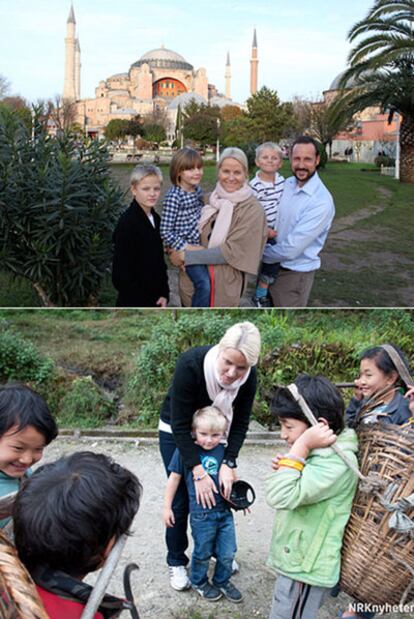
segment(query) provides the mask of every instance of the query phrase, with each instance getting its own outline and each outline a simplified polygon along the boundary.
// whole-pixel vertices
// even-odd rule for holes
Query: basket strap
[[[400,377],[404,382],[408,386],[414,385],[414,380],[411,376],[406,366],[398,352],[394,347],[388,344],[384,344],[379,346],[386,351],[390,357],[394,364],[397,370]]]
[[[290,392],[299,405],[302,411],[312,426],[318,425],[318,421],[312,411],[303,397],[299,392],[296,385],[293,383],[289,385],[288,384],[287,388]],[[345,463],[362,481],[366,481],[366,479],[355,465],[346,455],[338,445],[335,443],[330,446]]]

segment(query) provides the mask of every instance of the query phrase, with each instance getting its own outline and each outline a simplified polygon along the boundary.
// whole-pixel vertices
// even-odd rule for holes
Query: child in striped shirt
[[[203,174],[203,163],[200,154],[192,148],[182,148],[175,153],[171,161],[170,170],[171,187],[164,198],[161,218],[160,233],[165,246],[180,251],[195,245],[200,245],[200,234],[198,226],[204,201],[202,195],[202,191],[199,185]],[[210,307],[210,282],[207,265],[192,265],[186,267],[186,272],[194,285],[194,293],[192,299],[192,307]]]
[[[285,178],[278,171],[282,165],[283,161],[283,153],[280,147],[276,144],[272,142],[266,142],[257,147],[256,152],[256,158],[255,162],[259,169],[255,176],[249,183],[253,190],[256,198],[264,208],[267,220],[268,230],[268,244],[276,244],[276,229],[279,205],[283,192]],[[270,284],[274,282],[279,268],[279,263],[268,264],[262,263],[257,283],[255,295],[253,297],[253,303],[258,307],[270,307],[271,303],[268,297],[268,289]]]

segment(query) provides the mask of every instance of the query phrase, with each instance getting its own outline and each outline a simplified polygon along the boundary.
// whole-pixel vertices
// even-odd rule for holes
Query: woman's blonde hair
[[[197,429],[200,421],[202,421],[208,424],[209,430],[215,432],[222,432],[224,435],[227,425],[227,420],[224,414],[217,407],[211,406],[207,406],[200,409],[195,412],[192,419],[192,427],[193,431]]]
[[[246,154],[239,148],[235,147],[228,147],[223,150],[220,156],[218,163],[218,170],[220,170],[222,163],[223,165],[224,160],[228,158],[232,158],[238,161],[242,166],[246,174],[246,177],[248,177],[248,162]]]
[[[249,366],[256,365],[260,354],[261,342],[260,332],[254,324],[246,320],[245,322],[237,323],[228,328],[226,332],[219,342],[219,347],[220,351],[230,348],[237,350],[243,354]]]

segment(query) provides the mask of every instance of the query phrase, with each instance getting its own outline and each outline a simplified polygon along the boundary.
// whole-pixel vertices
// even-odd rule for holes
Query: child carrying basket
[[[357,429],[359,441],[360,484],[354,500],[351,516],[345,532],[342,551],[341,588],[357,601],[341,615],[344,619],[371,618],[378,610],[389,612],[394,605],[402,610],[414,600],[414,427],[412,420],[414,405],[414,381],[400,352],[394,346],[384,345],[364,352],[361,359],[361,374],[355,385],[362,391],[363,399],[359,401],[352,401],[347,413],[352,425]],[[399,390],[406,391],[405,396]]]

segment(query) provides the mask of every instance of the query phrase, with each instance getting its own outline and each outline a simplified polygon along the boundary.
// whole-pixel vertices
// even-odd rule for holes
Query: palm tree
[[[387,113],[390,123],[397,112],[400,116],[400,181],[414,183],[414,0],[376,0],[365,18],[354,25],[349,33],[348,38],[351,43],[360,39],[350,52],[348,59],[350,66],[343,74],[340,85],[343,90],[342,95],[334,104],[334,114],[346,118],[368,107],[379,106],[382,113]]]

